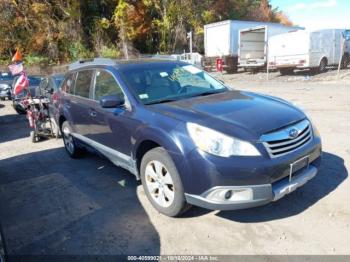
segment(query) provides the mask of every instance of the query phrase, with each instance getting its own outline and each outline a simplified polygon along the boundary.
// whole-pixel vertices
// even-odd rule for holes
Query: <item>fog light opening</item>
[[[231,198],[233,194],[232,190],[228,190],[225,194],[225,199],[227,200]]]

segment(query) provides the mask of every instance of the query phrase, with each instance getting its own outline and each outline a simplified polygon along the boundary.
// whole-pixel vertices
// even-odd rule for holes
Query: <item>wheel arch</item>
[[[140,167],[142,159],[145,153],[152,149],[156,147],[162,147],[167,151],[174,163],[177,168],[181,167],[181,169],[184,165],[185,158],[184,149],[179,142],[170,135],[163,131],[159,130],[151,129],[148,128],[139,132],[139,137],[135,141],[133,148],[132,156],[135,162],[138,174],[140,176]],[[181,176],[180,169],[178,170]]]
[[[326,55],[322,55],[319,60],[318,64],[319,66],[321,62],[324,58],[326,61],[328,66],[328,61],[329,61],[327,56]]]

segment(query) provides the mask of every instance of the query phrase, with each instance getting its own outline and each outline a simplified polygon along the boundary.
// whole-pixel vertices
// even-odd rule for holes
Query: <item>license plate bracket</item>
[[[296,161],[290,164],[290,168],[289,181],[291,181],[294,174],[298,172],[299,171],[304,168],[308,169],[309,167],[309,162],[310,156],[308,155],[304,157],[299,159]]]

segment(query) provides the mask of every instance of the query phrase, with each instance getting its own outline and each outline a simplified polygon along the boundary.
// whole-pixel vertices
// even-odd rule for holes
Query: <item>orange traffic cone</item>
[[[17,49],[15,54],[12,59],[12,62],[18,62],[22,61],[22,56],[19,50]]]

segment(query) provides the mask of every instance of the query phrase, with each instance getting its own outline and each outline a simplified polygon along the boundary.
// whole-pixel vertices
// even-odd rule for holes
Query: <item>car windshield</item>
[[[223,84],[216,80],[208,74],[194,66],[182,63],[141,63],[143,64],[129,65],[121,68],[120,70],[124,79],[132,90],[144,104],[153,104],[173,101],[198,96],[208,95],[226,91],[227,89]]]

